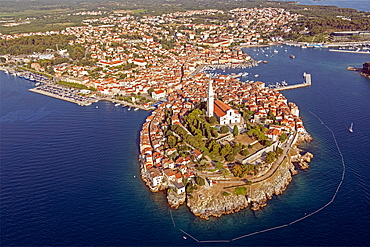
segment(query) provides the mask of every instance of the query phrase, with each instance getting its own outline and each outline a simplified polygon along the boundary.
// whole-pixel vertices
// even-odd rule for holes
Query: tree
[[[282,154],[283,154],[283,149],[279,147],[277,147],[276,151],[276,155],[279,156]]]
[[[264,143],[264,145],[268,147],[272,145],[271,141],[269,140],[265,140]]]
[[[226,154],[225,160],[229,162],[233,162],[235,160],[235,156],[232,154],[228,154],[227,156]]]
[[[220,151],[222,157],[224,157],[232,152],[232,147],[228,144],[227,144],[221,149],[221,153]]]
[[[175,136],[170,135],[169,137],[168,135],[167,142],[168,144],[171,148],[175,146],[177,142],[177,140]]]
[[[242,165],[236,164],[232,167],[232,172],[235,177],[242,177],[243,175],[243,170],[241,166]]]
[[[223,164],[220,162],[216,162],[215,167],[219,170],[221,170],[223,168]]]
[[[233,130],[233,135],[234,137],[238,135],[239,133],[238,126],[236,125],[234,125]]]
[[[204,186],[205,184],[205,179],[199,176],[197,176],[196,179],[196,183],[200,186]]]
[[[223,125],[220,129],[221,134],[224,134],[229,132],[229,131],[228,127],[224,125],[224,127]]]
[[[276,153],[274,152],[268,152],[266,155],[266,157],[264,161],[267,163],[272,163],[276,158]]]
[[[288,138],[287,137],[286,133],[282,133],[279,139],[281,143],[282,142],[286,142],[284,141]]]
[[[209,118],[209,122],[212,126],[213,125],[217,124],[217,120],[216,117],[212,116]]]
[[[248,149],[244,149],[239,153],[244,156],[248,156],[249,154],[250,153]]]
[[[238,143],[234,145],[233,148],[232,152],[234,156],[238,154],[242,149],[242,144],[240,143]]]
[[[224,176],[228,176],[230,173],[231,172],[227,169],[223,168],[222,171],[222,175]]]

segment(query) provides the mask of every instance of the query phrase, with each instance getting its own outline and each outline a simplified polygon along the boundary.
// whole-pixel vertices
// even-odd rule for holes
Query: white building
[[[237,110],[231,108],[230,106],[223,102],[219,100],[216,100],[214,103],[214,115],[217,119],[220,124],[221,125],[232,124],[236,123],[240,123],[241,119],[241,114],[239,114]]]
[[[214,94],[212,84],[210,81],[207,94],[207,117],[215,116],[220,124],[221,125],[240,123],[241,119],[241,114],[239,114],[237,110],[233,109],[227,104],[219,100],[214,101]]]
[[[156,90],[152,92],[152,97],[154,100],[158,100],[162,99],[166,97],[166,93],[165,91],[160,89],[161,90]]]

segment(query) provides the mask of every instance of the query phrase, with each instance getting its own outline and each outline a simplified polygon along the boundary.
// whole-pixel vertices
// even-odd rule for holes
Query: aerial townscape
[[[100,100],[110,101],[117,106],[151,111],[140,131],[139,152],[139,165],[142,179],[152,192],[165,191],[169,206],[176,208],[185,203],[194,215],[207,219],[235,212],[248,207],[257,211],[274,195],[282,194],[299,168],[307,169],[313,155],[298,148],[298,144],[312,139],[306,130],[297,105],[288,101],[280,91],[293,88],[311,86],[311,75],[304,73],[305,83],[293,86],[269,86],[246,73],[234,74],[215,73],[230,68],[245,68],[261,66],[269,61],[256,61],[243,51],[243,47],[253,46],[268,49],[273,44],[292,44],[306,48],[310,46],[324,46],[328,44],[286,41],[286,37],[295,34],[305,35],[311,31],[306,28],[297,30],[296,23],[301,20],[302,14],[277,6],[248,8],[240,7],[224,10],[214,8],[198,10],[176,11],[154,15],[136,15],[134,11],[76,11],[72,16],[83,17],[81,24],[57,30],[16,33],[0,33],[0,55],[1,69],[7,73],[34,81],[36,86],[31,91],[86,106],[90,106]],[[369,53],[369,44],[359,39],[370,36],[369,30],[355,33],[361,49],[352,51]],[[27,25],[34,19],[18,21],[4,21],[3,28]],[[351,34],[335,33],[330,38],[342,37]],[[318,41],[324,38],[318,34]],[[343,43],[339,47],[349,47]],[[249,77],[243,82],[242,77]]]

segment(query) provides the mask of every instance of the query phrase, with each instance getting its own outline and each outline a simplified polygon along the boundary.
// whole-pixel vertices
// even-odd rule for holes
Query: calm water
[[[112,245],[192,245],[197,243],[189,238],[184,240],[183,233],[173,226],[166,200],[163,193],[151,194],[139,177],[139,171],[137,159],[139,130],[149,112],[130,111],[107,102],[100,102],[87,108],[27,91],[33,83],[0,72],[1,180],[1,245]],[[305,147],[316,155],[308,171],[300,171],[283,195],[272,198],[264,209],[254,212],[248,209],[235,214],[205,221],[195,217],[184,206],[171,212],[177,226],[200,240],[211,240],[230,239],[253,232],[288,223],[325,205],[332,197],[341,178],[342,170],[341,160],[330,133],[310,111],[319,116],[335,133],[347,167],[345,179],[336,199],[329,207],[315,215],[289,227],[256,235],[221,245],[369,245],[370,199],[369,187],[370,174],[369,141],[370,103],[370,80],[346,69],[347,65],[358,67],[370,59],[369,55],[335,53],[322,49],[303,49],[292,47],[277,47],[278,53],[271,53],[271,48],[263,53],[257,49],[246,49],[248,53],[258,60],[262,59],[270,62],[248,70],[252,75],[259,74],[258,79],[270,83],[285,80],[290,84],[301,83],[303,72],[312,73],[313,86],[284,92],[288,99],[298,104],[306,127],[316,140]],[[354,121],[354,133],[349,133],[348,126]],[[293,54],[297,57],[291,60],[288,54]]]
[[[365,11],[370,12],[370,5],[368,0],[323,0],[319,1],[307,0],[296,0],[299,4],[308,5],[326,5],[337,6],[343,8],[349,8],[356,9],[360,11]],[[290,0],[282,0],[285,1],[292,1]]]

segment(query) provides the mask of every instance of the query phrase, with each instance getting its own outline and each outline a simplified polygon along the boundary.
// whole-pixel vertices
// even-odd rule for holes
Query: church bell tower
[[[212,81],[209,82],[209,83],[207,95],[207,117],[212,117],[214,112],[214,94],[212,85]]]

